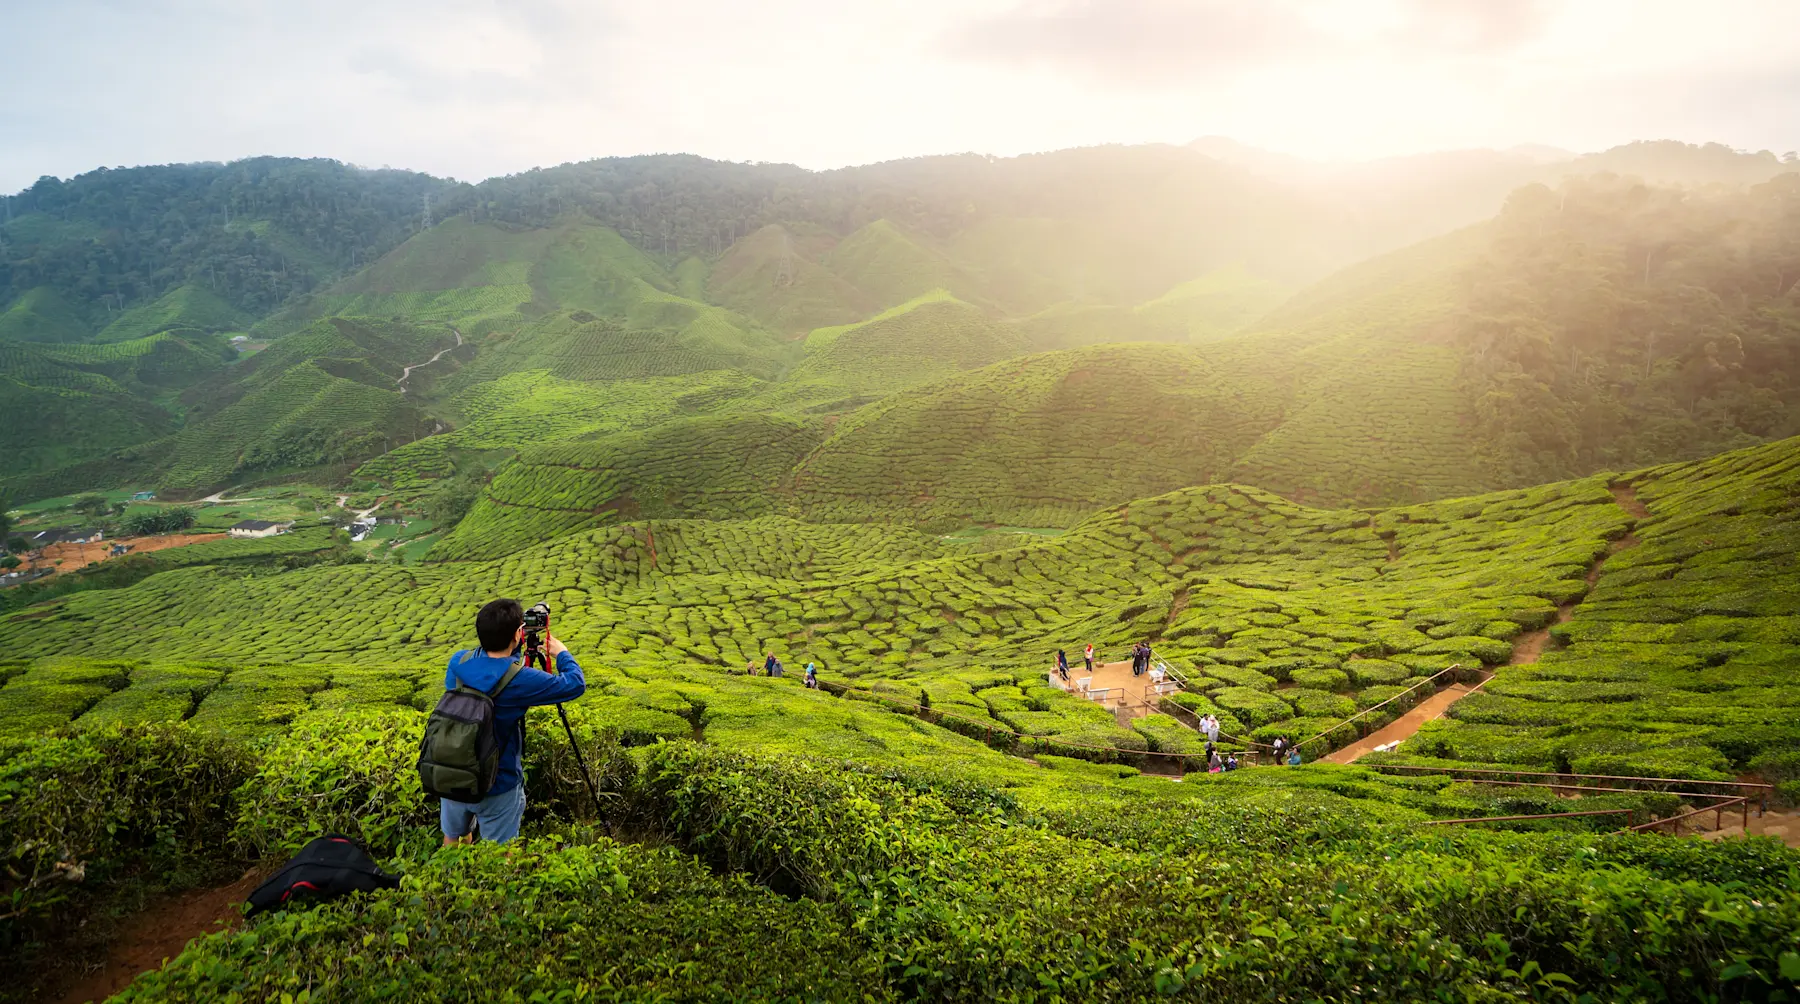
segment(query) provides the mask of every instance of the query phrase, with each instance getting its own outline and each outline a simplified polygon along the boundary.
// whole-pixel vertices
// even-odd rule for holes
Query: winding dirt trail
[[[424,362],[403,367],[403,373],[396,381],[403,396],[407,391],[406,382],[414,370],[432,365],[438,361],[445,355],[464,344],[464,340],[459,329],[451,327],[455,340],[453,346],[441,350]]]
[[[1326,762],[1348,764],[1381,746],[1410,739],[1425,723],[1441,717],[1458,701],[1478,691],[1498,674],[1493,670],[1475,685],[1455,684],[1426,699],[1385,727],[1322,758]],[[1559,604],[1551,624],[1516,636],[1507,666],[1529,665],[1537,662],[1550,645],[1552,627],[1570,621],[1577,607],[1598,582],[1604,565],[1613,555],[1637,546],[1640,542],[1629,527],[1627,532],[1609,545],[1605,552],[1592,562],[1585,576],[1587,590],[1582,597]],[[1636,521],[1649,518],[1651,514],[1645,505],[1637,499],[1634,487],[1628,481],[1609,485],[1615,503]]]
[[[260,497],[226,498],[225,496],[227,489],[197,500],[201,503],[228,504],[262,500]]]

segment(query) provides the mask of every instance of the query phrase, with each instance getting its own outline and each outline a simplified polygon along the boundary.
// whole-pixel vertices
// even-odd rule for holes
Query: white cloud
[[[676,151],[827,167],[901,156],[970,150],[1003,154],[1102,142],[1181,141],[1216,133],[1279,149],[1333,156],[1369,156],[1442,147],[1543,141],[1582,150],[1661,136],[1785,150],[1800,146],[1800,4],[1778,0],[1257,0],[780,0],[666,0],[653,4],[605,0],[315,0],[306,4],[269,0],[0,0],[8,57],[0,66],[0,192],[94,167],[280,153],[403,166],[469,179],[595,156]]]

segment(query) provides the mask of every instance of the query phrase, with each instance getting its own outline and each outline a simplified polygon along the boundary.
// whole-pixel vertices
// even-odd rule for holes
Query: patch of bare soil
[[[102,1001],[124,989],[137,975],[157,968],[180,953],[191,939],[236,926],[243,919],[239,907],[266,876],[266,869],[255,868],[230,885],[172,895],[154,903],[126,921],[108,949],[106,959],[68,977],[74,981],[59,992],[45,996],[62,1004],[81,1004],[88,1001]]]
[[[171,534],[109,540],[90,543],[59,543],[46,546],[39,557],[26,562],[25,569],[54,568],[53,575],[67,574],[82,569],[90,563],[108,560],[114,547],[123,543],[131,554],[151,552],[227,538],[226,533],[203,533],[199,534]]]

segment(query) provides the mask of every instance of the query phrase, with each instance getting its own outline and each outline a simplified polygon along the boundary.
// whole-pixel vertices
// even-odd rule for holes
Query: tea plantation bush
[[[145,662],[245,660],[289,665],[278,676],[237,670],[204,694],[196,717],[248,736],[342,699],[330,673],[308,677],[299,664],[426,665],[467,644],[472,612],[495,593],[549,600],[563,634],[585,661],[648,671],[685,666],[740,668],[775,650],[793,671],[811,660],[831,679],[904,684],[958,702],[974,736],[1005,729],[1133,750],[1143,738],[1018,687],[1040,682],[1053,652],[1094,642],[1109,659],[1146,636],[1193,681],[1193,691],[1237,720],[1232,735],[1302,717],[1324,729],[1351,712],[1454,665],[1496,668],[1497,676],[1451,711],[1451,726],[1488,724],[1561,730],[1558,749],[1533,753],[1533,763],[1606,765],[1620,772],[1720,777],[1783,745],[1780,729],[1796,708],[1789,681],[1800,644],[1789,636],[1796,546],[1788,509],[1800,443],[1784,442],[1708,461],[1641,472],[1630,481],[1653,515],[1642,520],[1614,498],[1610,476],[1376,512],[1312,510],[1253,489],[1227,485],[1183,490],[1097,513],[1066,533],[984,551],[890,524],[823,525],[774,516],[725,522],[660,518],[595,528],[492,561],[419,567],[331,565],[270,576],[198,568],[162,573],[128,588],[87,592],[0,621],[0,643],[21,656],[132,654]],[[77,716],[130,680],[34,668],[0,690],[0,711],[18,698],[20,735]],[[1018,704],[930,692],[940,682],[978,668],[1011,691]],[[1509,667],[1513,628],[1554,631],[1538,663]]]
[[[168,768],[156,803],[119,798],[107,818],[125,836],[183,820],[199,865],[233,858],[236,845],[276,857],[326,829],[361,834],[408,875],[401,890],[262,919],[242,931],[210,936],[132,988],[127,999],[210,999],[311,993],[313,1000],[457,998],[503,974],[508,986],[608,997],[657,994],[960,999],[1137,999],[1159,991],[1213,998],[1480,996],[1483,987],[1556,997],[1559,988],[1643,1000],[1685,966],[1697,993],[1766,997],[1781,980],[1782,953],[1800,948],[1800,856],[1767,842],[1671,846],[1666,839],[1408,832],[1409,820],[1516,808],[1517,795],[1486,803],[1443,778],[1395,779],[1357,768],[1253,769],[1174,784],[1123,769],[1040,755],[1041,768],[867,702],[840,700],[777,680],[745,680],[712,673],[627,675],[596,671],[593,694],[640,708],[686,708],[704,722],[707,746],[660,736],[634,753],[614,743],[617,704],[571,705],[579,737],[607,795],[601,812],[647,845],[623,846],[574,831],[541,810],[591,816],[553,714],[533,718],[526,751],[533,812],[524,846],[440,850],[430,806],[411,770],[422,713],[402,706],[321,709],[267,734],[254,759],[188,725],[104,729],[33,743],[7,764],[6,778],[81,777],[109,790],[148,781],[126,769]],[[46,790],[0,816],[11,847],[32,820],[72,818]],[[126,861],[166,861],[123,836],[106,852]]]
[[[415,768],[425,717],[406,708],[309,715],[263,750],[260,766],[236,793],[237,816],[231,836],[253,857],[278,857],[293,853],[312,838],[330,832],[343,833],[362,841],[377,853],[393,854],[407,828],[429,826],[436,820],[436,801],[424,794]]]
[[[1316,844],[1268,819],[1289,844],[1282,855],[1240,842],[1230,854],[1185,851],[1179,841],[1134,850],[1010,824],[1007,806],[991,800],[939,797],[904,780],[678,746],[658,748],[645,774],[646,793],[686,845],[716,864],[840,905],[883,954],[889,979],[907,996],[952,999],[1127,998],[1157,991],[1236,1000],[1311,996],[1466,997],[1498,990],[1554,996],[1598,992],[1621,998],[1664,999],[1670,982],[1696,973],[1701,992],[1753,998],[1793,984],[1800,898],[1777,884],[1796,875],[1791,854],[1780,874],[1756,882],[1760,903],[1721,887],[1577,865],[1553,845],[1465,835],[1392,841],[1359,826],[1327,821],[1333,840]],[[1676,916],[1706,916],[1705,923],[1664,925]],[[1219,824],[1240,813],[1220,807]]]
[[[83,914],[102,912],[127,884],[177,886],[212,876],[229,830],[231,793],[250,772],[252,762],[245,750],[225,739],[178,723],[98,730],[36,741],[0,764],[0,850],[5,854],[0,884],[8,908],[0,924],[0,945],[13,952]]]
[[[549,839],[501,849],[491,845],[446,849],[407,874],[399,891],[312,910],[281,912],[243,932],[207,938],[164,968],[139,979],[118,1001],[190,1001],[304,999],[315,1001],[416,1000],[889,1000],[879,982],[879,961],[833,910],[810,900],[789,901],[736,876],[717,876],[699,861],[670,849],[649,849],[575,838],[573,845]]]

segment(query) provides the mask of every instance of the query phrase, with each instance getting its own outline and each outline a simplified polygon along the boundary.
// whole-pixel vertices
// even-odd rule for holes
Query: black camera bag
[[[251,916],[299,902],[324,902],[357,892],[398,888],[399,878],[382,870],[359,842],[340,834],[327,834],[310,841],[284,866],[250,895]]]

